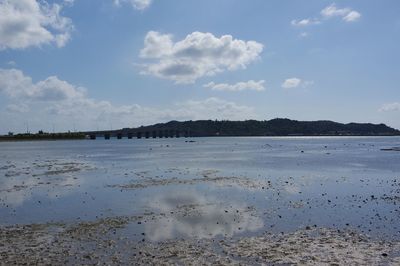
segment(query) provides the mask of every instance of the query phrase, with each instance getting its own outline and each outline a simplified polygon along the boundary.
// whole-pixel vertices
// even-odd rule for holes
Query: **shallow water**
[[[123,231],[134,239],[145,239],[149,241],[159,241],[179,238],[215,238],[257,235],[263,232],[291,232],[304,227],[352,228],[379,238],[400,239],[400,151],[384,151],[380,149],[400,146],[400,137],[288,137],[282,138],[219,138],[118,140],[18,142],[0,143],[0,226],[20,224],[59,222],[69,224],[109,217],[136,217]]]

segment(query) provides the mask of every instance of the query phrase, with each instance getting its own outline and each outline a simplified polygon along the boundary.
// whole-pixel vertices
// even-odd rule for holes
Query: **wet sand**
[[[298,141],[289,150],[282,153],[285,144],[266,144],[256,140],[250,140],[250,148],[236,140],[212,150],[206,140],[198,145],[206,146],[202,153],[194,154],[184,141],[167,144],[145,143],[140,151],[121,152],[122,147],[114,147],[107,144],[94,152],[81,150],[82,141],[69,151],[62,146],[57,157],[45,151],[38,153],[35,145],[31,152],[17,153],[13,156],[0,152],[0,265],[62,265],[115,265],[126,264],[149,265],[201,265],[205,264],[236,265],[400,265],[400,230],[398,220],[400,213],[400,185],[397,153],[381,151],[382,145],[366,145],[364,138],[353,143],[336,143],[332,149],[318,143],[310,147]],[[251,152],[255,151],[262,157],[256,159]],[[342,159],[345,154],[350,154],[350,158]]]
[[[275,265],[279,264],[290,265],[400,265],[400,243],[393,241],[379,241],[371,239],[366,236],[350,230],[343,231],[323,228],[308,228],[285,234],[271,234],[265,233],[256,237],[230,238],[217,240],[211,239],[187,239],[163,241],[155,243],[146,241],[146,236],[144,232],[142,241],[133,241],[124,234],[124,229],[129,223],[141,221],[147,217],[115,217],[68,226],[61,224],[49,224],[7,227],[0,230],[0,256],[2,265],[10,265],[39,264],[48,265],[63,264],[74,265],[78,264],[103,265],[133,264],[144,265],[202,265],[206,264],[229,265],[257,265],[266,264]]]

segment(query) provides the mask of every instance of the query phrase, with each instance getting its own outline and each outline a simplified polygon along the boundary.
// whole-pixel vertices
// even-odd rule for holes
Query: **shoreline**
[[[136,139],[146,140],[164,139],[168,140],[169,139],[192,139],[215,138],[275,138],[285,138],[290,139],[297,138],[301,139],[314,138],[338,138],[336,139],[345,138],[372,138],[395,137],[400,137],[400,135],[280,135],[262,136],[256,135],[240,136],[242,135],[235,136],[206,136],[186,137],[188,138],[183,137],[177,138],[178,137],[162,138],[150,138],[152,137],[146,138],[131,138],[131,140]],[[45,138],[36,137],[28,138],[18,138],[6,137],[0,136],[0,143],[5,142],[20,142],[43,141],[54,141],[77,140],[87,140],[94,141],[86,136],[82,137],[62,138],[55,138],[51,137]],[[114,136],[109,139],[104,139],[104,136],[99,136],[98,139],[101,140],[124,140],[128,139],[127,137],[123,137],[120,139],[117,138],[117,136]]]

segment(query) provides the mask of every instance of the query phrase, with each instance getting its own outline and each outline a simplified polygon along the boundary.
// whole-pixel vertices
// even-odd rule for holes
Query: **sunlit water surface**
[[[254,235],[264,232],[286,232],[309,226],[317,226],[337,228],[353,228],[376,237],[400,239],[400,151],[384,151],[380,149],[400,146],[400,137],[378,137],[250,138],[220,138],[116,140],[49,141],[0,143],[0,225],[60,222],[70,224],[110,217],[129,216],[147,217],[140,223],[133,222],[123,230],[135,237],[144,232],[148,240],[155,241],[178,238],[211,238],[216,237]]]

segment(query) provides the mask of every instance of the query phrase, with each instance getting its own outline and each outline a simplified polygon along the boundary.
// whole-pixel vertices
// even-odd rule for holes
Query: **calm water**
[[[41,142],[20,142],[0,143],[0,225],[26,224],[54,222],[73,223],[107,217],[126,216],[140,216],[151,217],[141,224],[133,223],[126,228],[128,234],[143,231],[149,240],[155,241],[180,237],[193,237],[202,238],[251,235],[266,231],[275,232],[286,232],[313,225],[338,228],[354,228],[378,237],[400,239],[400,152],[379,150],[400,145],[400,137],[321,137],[317,138],[217,138],[126,140],[96,140]]]

